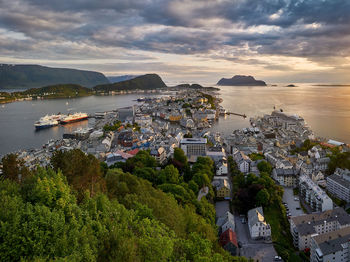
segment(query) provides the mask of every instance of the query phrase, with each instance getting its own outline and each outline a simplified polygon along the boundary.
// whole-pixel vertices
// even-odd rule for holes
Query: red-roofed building
[[[237,255],[238,244],[237,241],[236,233],[229,228],[220,235],[219,242],[222,247],[229,252],[234,256]]]
[[[135,156],[140,150],[141,149],[137,148],[129,151],[127,151],[127,153],[132,155]]]

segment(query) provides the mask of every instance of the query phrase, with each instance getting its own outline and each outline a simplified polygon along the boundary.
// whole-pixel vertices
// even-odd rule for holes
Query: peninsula
[[[235,77],[229,78],[223,78],[218,81],[217,85],[226,86],[266,86],[266,84],[264,81],[260,80],[254,80],[256,79],[252,76],[238,75],[233,76]]]

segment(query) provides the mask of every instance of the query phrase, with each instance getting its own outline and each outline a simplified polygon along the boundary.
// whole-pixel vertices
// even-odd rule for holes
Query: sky
[[[350,0],[0,0],[0,63],[21,64],[38,64],[47,66],[75,68],[102,72],[108,76],[131,74],[157,73],[168,83],[194,82],[201,83],[215,83],[222,77],[231,77],[238,74],[250,75],[270,83],[296,83],[301,82],[324,83],[350,83]]]

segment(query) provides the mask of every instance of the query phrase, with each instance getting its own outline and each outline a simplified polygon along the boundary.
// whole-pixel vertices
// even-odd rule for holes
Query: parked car
[[[295,202],[296,201],[299,201],[299,198],[298,197],[294,197]]]
[[[275,256],[274,259],[274,261],[282,261],[282,258],[279,256]]]
[[[301,207],[296,207],[296,210],[301,210]]]
[[[239,240],[238,242],[238,247],[241,248],[242,246],[242,244]]]
[[[247,222],[245,218],[242,218],[241,222],[243,223],[241,224],[246,224],[246,222]]]

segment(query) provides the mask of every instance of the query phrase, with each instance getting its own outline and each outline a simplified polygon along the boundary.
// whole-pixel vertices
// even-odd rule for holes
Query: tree
[[[62,172],[67,178],[68,183],[77,191],[79,200],[83,199],[83,195],[87,192],[90,197],[96,194],[97,192],[104,191],[105,185],[103,178],[99,161],[92,155],[87,155],[80,150],[76,149],[65,152],[61,151],[56,151],[53,155],[51,159],[51,164],[55,171],[62,170]]]
[[[273,169],[271,165],[271,164],[266,161],[262,161],[260,162],[259,162],[257,166],[260,172],[265,172],[269,174],[273,173],[272,172],[272,168]]]
[[[188,161],[187,163],[187,158],[185,154],[184,155],[184,151],[180,148],[175,148],[174,151],[174,159],[178,161],[184,165],[184,166],[187,165]]]
[[[24,165],[24,161],[22,159],[18,159],[17,155],[15,154],[8,154],[2,158],[3,172],[3,177],[6,178],[10,179],[14,181],[19,182],[24,178],[30,175],[30,172],[28,168]]]
[[[160,171],[158,178],[158,183],[161,184],[168,183],[177,184],[180,182],[179,177],[179,173],[177,169],[172,165],[169,165],[164,168],[164,169]]]
[[[256,202],[258,206],[267,206],[269,203],[270,199],[270,195],[266,189],[265,188],[261,190],[256,194]]]

